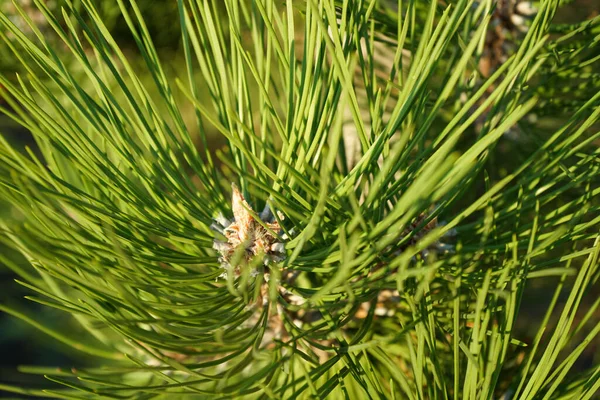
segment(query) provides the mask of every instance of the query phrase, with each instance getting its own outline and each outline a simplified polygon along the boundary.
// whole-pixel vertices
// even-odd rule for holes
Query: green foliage
[[[599,334],[598,301],[584,305],[585,296],[597,288],[600,273],[599,152],[600,82],[595,71],[600,57],[600,17],[569,26],[552,23],[559,9],[559,0],[540,1],[535,16],[505,37],[501,61],[482,71],[498,12],[494,1],[416,1],[308,0],[304,2],[178,0],[181,58],[164,58],[155,47],[144,16],[135,0],[116,2],[142,63],[116,40],[91,0],[82,0],[56,11],[34,0],[46,24],[45,32],[22,11],[21,29],[6,15],[0,14],[0,37],[23,72],[1,76],[2,112],[31,132],[42,155],[19,151],[0,136],[0,199],[11,203],[17,216],[0,221],[1,241],[22,253],[33,267],[27,270],[4,258],[34,295],[28,299],[72,314],[91,336],[83,340],[5,304],[0,309],[39,328],[59,341],[98,358],[99,368],[71,370],[26,366],[22,369],[65,385],[65,389],[35,390],[0,383],[0,389],[32,396],[67,398],[293,398],[526,399],[591,398],[599,387],[599,360],[584,369],[574,365]],[[213,243],[230,240],[231,232],[212,225],[219,214],[237,218],[247,211],[249,227],[259,226],[284,243],[285,260],[264,262],[241,247],[222,264]],[[520,311],[529,290],[540,280],[551,295],[544,316],[519,334]],[[231,183],[238,184],[248,203],[232,211]],[[271,222],[254,212],[267,205],[275,212]],[[170,63],[182,59],[184,71]],[[227,145],[214,148],[220,137]]]

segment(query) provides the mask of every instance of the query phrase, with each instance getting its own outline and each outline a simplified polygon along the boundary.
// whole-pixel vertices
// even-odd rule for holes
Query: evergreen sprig
[[[0,309],[35,326],[67,345],[98,358],[101,368],[69,370],[23,366],[22,371],[43,375],[66,388],[41,390],[0,383],[0,389],[29,396],[64,398],[343,398],[476,399],[591,398],[599,388],[600,363],[585,369],[573,367],[598,335],[597,301],[585,306],[581,302],[598,285],[600,241],[598,120],[600,116],[598,17],[570,26],[553,23],[560,1],[541,0],[533,17],[507,36],[502,61],[483,74],[480,62],[491,55],[488,39],[501,5],[493,1],[416,1],[308,0],[304,2],[178,0],[183,72],[173,77],[171,64],[156,48],[136,0],[116,1],[138,51],[135,57],[117,42],[92,0],[65,1],[59,13],[34,0],[46,24],[44,32],[15,1],[22,25],[0,13],[0,36],[23,72],[1,75],[2,112],[31,132],[41,153],[21,152],[0,136],[0,199],[13,205],[15,217],[2,220],[0,240],[25,255],[31,269],[2,257],[34,294],[28,299],[70,313],[91,334],[89,339],[76,338],[6,304]],[[555,292],[542,320],[522,338],[517,331],[521,306],[532,283],[541,278]],[[266,257],[269,247],[281,243],[285,257]],[[224,147],[214,150],[212,132],[227,140]]]

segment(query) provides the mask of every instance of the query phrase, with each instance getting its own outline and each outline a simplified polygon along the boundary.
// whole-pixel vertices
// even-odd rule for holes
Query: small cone
[[[254,223],[254,219],[248,211],[250,207],[236,185],[232,183],[232,209],[235,221],[238,227],[238,233],[240,242],[245,242],[250,239],[250,237]]]

